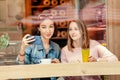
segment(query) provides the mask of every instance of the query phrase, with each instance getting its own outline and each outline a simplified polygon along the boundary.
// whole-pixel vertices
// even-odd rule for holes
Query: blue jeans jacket
[[[40,64],[40,60],[44,58],[46,58],[46,52],[43,46],[42,41],[40,36],[35,36],[36,39],[37,37],[37,42],[38,40],[37,44],[35,43],[34,45],[34,43],[31,45],[26,47],[25,52],[25,59],[24,64]],[[48,58],[54,59],[55,58],[59,59],[60,61],[60,49],[59,45],[51,41],[50,42],[50,49],[48,53]],[[51,80],[55,80],[57,79],[53,77],[52,79],[51,77]],[[41,80],[39,79],[32,79],[35,80]]]

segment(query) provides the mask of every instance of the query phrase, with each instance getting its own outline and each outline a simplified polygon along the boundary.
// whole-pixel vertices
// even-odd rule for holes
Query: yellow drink
[[[84,62],[88,62],[89,54],[90,50],[88,49],[82,49],[82,61]]]

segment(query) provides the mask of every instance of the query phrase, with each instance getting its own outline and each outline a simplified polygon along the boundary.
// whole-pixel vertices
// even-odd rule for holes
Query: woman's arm
[[[53,42],[54,49],[56,54],[56,56],[53,60],[52,58],[52,63],[60,63],[61,61],[60,60],[61,50],[58,44],[57,44]]]
[[[98,53],[98,58],[93,57],[95,56],[90,56],[89,58],[89,62],[109,62],[118,61],[118,58],[111,52],[105,47],[100,44],[95,47],[96,51],[95,49],[96,53]]]
[[[20,53],[18,55],[18,60],[20,63],[25,61],[25,50],[27,46],[28,46],[30,42],[34,41],[34,38],[33,40],[34,37],[26,38],[31,35],[28,34],[23,37],[21,46]]]
[[[20,62],[24,62],[25,54],[25,48],[27,47],[22,44],[21,46],[20,53],[18,55],[18,59]]]
[[[62,48],[61,53],[61,62],[63,63],[67,63],[66,52],[65,48],[66,47]]]
[[[99,56],[101,56],[96,60],[99,61],[106,61],[110,62],[114,61],[118,61],[118,58],[111,52],[105,47],[101,45],[98,45],[97,47]]]

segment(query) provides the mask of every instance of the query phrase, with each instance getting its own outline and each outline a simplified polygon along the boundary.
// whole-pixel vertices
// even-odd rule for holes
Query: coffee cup
[[[52,61],[49,57],[49,59],[41,59],[40,63],[43,64],[51,64],[51,60]]]

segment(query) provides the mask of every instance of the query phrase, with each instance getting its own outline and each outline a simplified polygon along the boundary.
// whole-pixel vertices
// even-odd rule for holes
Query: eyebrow
[[[43,24],[42,24],[41,26],[47,26]],[[54,24],[50,24],[50,26],[53,25],[54,27]]]
[[[40,25],[43,26],[47,26],[45,25]]]

